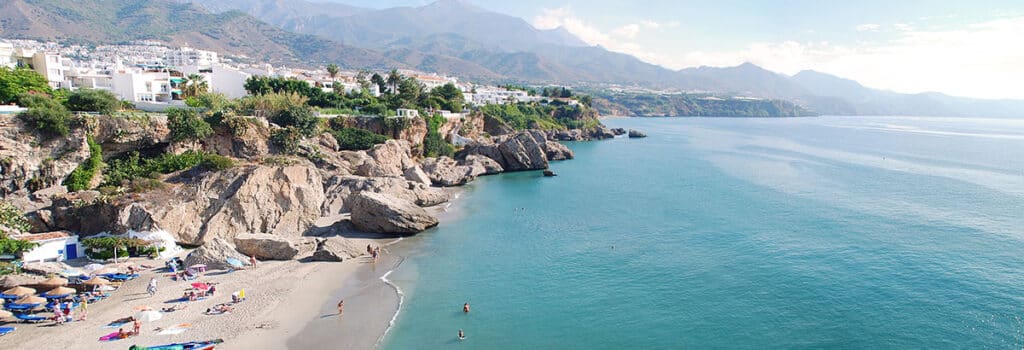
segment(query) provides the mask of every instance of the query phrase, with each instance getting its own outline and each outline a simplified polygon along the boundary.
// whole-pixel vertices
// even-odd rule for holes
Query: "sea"
[[[450,206],[441,226],[400,242],[401,264],[384,278],[402,294],[403,304],[379,346],[384,349],[491,349],[916,348],[1021,349],[1024,342],[1024,119],[901,117],[880,116],[767,119],[699,118],[626,118],[605,120],[608,126],[643,130],[648,138],[567,143],[577,158],[550,164],[557,177],[544,177],[538,172],[511,173],[477,179]],[[463,303],[470,303],[471,313],[462,312]],[[460,328],[467,338],[456,338]]]

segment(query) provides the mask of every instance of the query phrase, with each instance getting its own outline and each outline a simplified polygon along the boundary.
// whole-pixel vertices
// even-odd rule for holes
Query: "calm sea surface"
[[[395,326],[383,341],[384,349],[573,349],[790,348],[1022,348],[1024,338],[1024,120],[887,117],[822,117],[791,119],[614,119],[606,125],[645,130],[650,137],[570,144],[578,159],[551,164],[558,177],[545,179],[535,172],[485,177],[473,183],[449,211],[457,217],[408,241],[407,258],[389,278],[404,291],[406,299]],[[471,314],[461,313],[462,302],[471,302]],[[468,339],[456,341],[457,330],[464,329]]]

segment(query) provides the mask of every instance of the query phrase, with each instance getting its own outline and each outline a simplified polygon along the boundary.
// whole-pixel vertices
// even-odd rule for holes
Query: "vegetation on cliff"
[[[602,114],[611,115],[640,116],[657,116],[678,117],[685,116],[708,117],[791,117],[812,116],[816,114],[790,101],[733,97],[723,97],[705,94],[651,94],[608,92],[597,92],[594,105]]]
[[[90,155],[88,159],[77,167],[68,177],[63,183],[69,191],[77,191],[90,189],[92,180],[103,167],[102,152],[101,146],[90,136],[87,139]]]

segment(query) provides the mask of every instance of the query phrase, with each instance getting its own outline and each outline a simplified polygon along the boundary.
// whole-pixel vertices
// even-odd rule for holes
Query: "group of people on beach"
[[[141,328],[141,324],[139,320],[133,317],[130,317],[127,319],[133,323],[133,331],[125,331],[123,327],[118,329],[117,338],[120,339],[125,339],[132,336],[136,336],[140,334]]]
[[[372,258],[374,263],[377,263],[380,255],[381,255],[381,248],[382,247],[378,246],[374,248],[369,243],[366,248],[367,252]]]

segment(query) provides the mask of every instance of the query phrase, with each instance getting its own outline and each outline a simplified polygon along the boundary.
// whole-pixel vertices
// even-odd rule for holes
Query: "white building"
[[[223,65],[218,64],[209,66],[199,66],[193,65],[180,67],[180,71],[187,76],[191,74],[198,74],[203,76],[209,87],[211,92],[221,93],[230,98],[240,98],[247,95],[244,85],[247,79],[253,75],[250,73]]]
[[[542,98],[535,96],[529,96],[527,92],[519,90],[495,89],[480,88],[476,93],[468,93],[463,95],[466,101],[473,105],[500,104],[524,102],[536,102]]]
[[[10,43],[5,41],[0,41],[0,67],[14,68],[16,66],[17,62],[14,57],[15,50],[14,45]]]
[[[165,72],[145,71],[134,69],[122,69],[111,72],[112,82],[112,92],[123,100],[129,101],[134,103],[143,102],[153,102],[168,103],[173,99],[169,73]]]
[[[415,118],[419,117],[419,113],[417,110],[413,109],[397,109],[397,117],[408,118]]]
[[[428,91],[434,88],[438,87],[443,86],[450,83],[453,84],[457,84],[457,80],[456,78],[437,76],[439,75],[415,75],[414,78],[419,82],[425,86]]]
[[[220,60],[216,52],[196,49],[188,47],[183,47],[176,49],[171,49],[166,52],[164,57],[164,61],[166,65],[174,67],[197,66],[209,66],[219,64]]]
[[[11,238],[29,241],[40,245],[30,251],[23,253],[22,260],[26,262],[63,261],[84,256],[84,249],[78,241],[78,236],[66,231],[55,231],[46,233],[28,234],[12,236]]]

